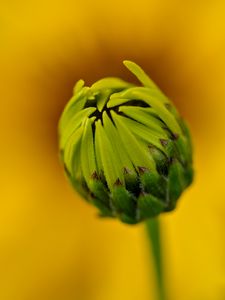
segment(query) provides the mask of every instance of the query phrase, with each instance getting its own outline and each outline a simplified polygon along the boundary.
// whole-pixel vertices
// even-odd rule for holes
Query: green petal
[[[108,89],[101,91],[101,93],[96,97],[97,99],[97,107],[100,112],[102,111],[105,105],[108,100],[109,97],[111,93],[111,90],[109,89]]]
[[[140,144],[135,137],[130,131],[124,124],[122,121],[123,117],[119,116],[115,113],[115,112],[111,111],[112,117],[120,135],[125,148],[128,154],[136,169],[138,169],[138,166],[143,166],[148,168],[154,172],[156,172],[155,165],[154,161],[150,155],[147,151],[147,146],[145,150]]]
[[[70,173],[70,174],[74,175],[78,170],[78,166],[80,166],[80,163],[76,165],[74,165],[74,159],[78,157],[75,156],[80,153],[79,149],[83,132],[83,126],[82,126],[72,134],[66,144],[64,154],[64,161],[67,168]]]
[[[82,121],[89,117],[92,113],[96,111],[96,108],[94,107],[90,107],[80,111],[71,118],[70,119],[64,129],[63,132],[60,137],[60,149],[63,149],[68,139],[75,130],[81,125]]]
[[[76,94],[81,91],[81,90],[84,86],[85,83],[84,80],[80,79],[81,80],[78,80],[74,87],[73,92],[75,94]]]
[[[149,92],[149,89],[144,87],[133,87],[135,88],[130,88],[122,92],[117,93],[113,94],[111,98],[123,98],[132,100],[141,100],[143,101],[152,107],[160,118],[168,127],[171,130],[173,134],[177,134],[181,135],[182,133],[180,127],[177,122],[174,116],[168,111],[163,103],[156,97],[151,96]]]
[[[95,154],[96,158],[97,170],[98,176],[102,175],[103,173],[103,166],[101,154],[100,149],[101,137],[99,129],[97,129],[96,123],[98,122],[95,122],[94,140],[95,144],[94,143],[95,149]]]
[[[155,98],[161,103],[164,105],[168,105],[169,102],[170,104],[169,100],[166,99],[158,95],[157,91],[147,87],[141,87],[133,86],[135,87],[130,87],[121,91],[115,92],[112,94],[110,98],[111,100],[116,99],[124,99],[135,100],[135,98],[130,98],[129,94],[131,94],[131,92],[143,91],[147,91],[149,97]],[[146,101],[143,99],[137,99],[139,100]]]
[[[105,89],[112,89],[110,90],[117,89],[124,89],[132,86],[130,83],[126,82],[123,80],[119,78],[113,77],[108,77],[99,80],[92,85],[91,88],[92,91],[97,91]]]
[[[94,120],[87,119],[84,125],[84,130],[82,138],[81,149],[81,164],[83,175],[85,179],[88,186],[90,181],[91,176],[97,169],[95,158],[94,146],[93,141],[92,123]]]
[[[169,100],[167,98],[158,87],[149,77],[143,70],[140,66],[133,62],[128,60],[124,60],[123,63],[131,73],[133,73],[137,78],[143,85],[144,86],[152,89],[154,94],[158,97],[167,102],[169,102]]]
[[[119,112],[123,112],[124,114],[145,125],[150,129],[159,133],[162,137],[167,138],[167,135],[163,127],[165,127],[165,124],[163,123],[158,119],[150,114],[148,112],[145,108],[140,109],[139,107],[131,106],[123,106],[119,107]]]
[[[113,95],[115,94],[112,94],[110,98],[108,102],[107,103],[107,108],[110,108],[124,104],[129,101],[132,99],[126,98],[128,99],[117,97],[119,98],[113,97],[112,96]]]
[[[100,155],[104,174],[109,188],[112,192],[114,184],[118,178],[121,182],[124,182],[122,170],[121,171],[116,157],[115,157],[111,143],[107,136],[105,131],[102,125],[100,120],[99,119],[96,123],[96,135],[98,140],[99,154],[97,151],[95,156]]]
[[[67,124],[74,115],[78,112],[82,110],[85,105],[86,102],[89,94],[90,92],[90,88],[88,87],[84,87],[70,99],[65,108],[60,119],[59,124],[59,129],[60,133],[62,133]]]
[[[162,135],[159,133],[152,131],[145,126],[135,121],[125,117],[121,117],[120,121],[124,123],[124,124],[134,135],[139,137],[150,144],[154,145],[155,146],[161,150],[166,153],[165,149],[162,145],[160,141],[161,138],[165,137],[165,133],[164,135]]]
[[[113,124],[106,112],[103,112],[103,122],[105,130],[106,133],[110,141],[112,141],[112,146],[115,158],[116,157],[117,157],[120,163],[120,167],[122,171],[124,168],[128,168],[130,171],[134,171],[133,165],[127,154],[125,150],[120,136],[117,129]]]
[[[137,78],[144,86],[154,88],[154,89],[158,87],[155,84],[143,70],[142,68],[135,63],[131,61],[127,60],[124,60],[123,63],[131,73],[133,73]]]
[[[135,193],[139,190],[139,183],[137,178],[137,174],[132,163],[132,162],[127,154],[120,136],[117,129],[114,125],[109,117],[105,111],[103,114],[103,122],[105,130],[110,141],[113,141],[112,146],[114,154],[117,159],[119,166],[120,170],[123,171],[123,177],[125,181],[125,185],[128,191]]]

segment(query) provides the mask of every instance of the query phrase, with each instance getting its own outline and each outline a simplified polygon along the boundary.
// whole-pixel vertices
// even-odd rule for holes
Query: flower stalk
[[[146,228],[152,254],[156,278],[158,297],[159,300],[166,300],[166,294],[164,280],[163,266],[162,253],[161,237],[160,230],[160,223],[158,218],[153,218],[146,221]]]

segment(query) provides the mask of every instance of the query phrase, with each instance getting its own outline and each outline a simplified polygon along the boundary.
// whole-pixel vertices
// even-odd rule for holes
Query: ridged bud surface
[[[110,77],[99,80],[90,87],[86,87],[81,79],[74,87],[74,95],[65,107],[59,122],[59,142],[61,158],[67,175],[74,188],[88,201],[99,209],[101,216],[116,217],[126,223],[134,224],[148,218],[154,217],[163,212],[173,210],[183,190],[191,184],[193,176],[192,165],[192,150],[189,131],[185,123],[178,113],[172,102],[164,95],[139,66],[130,61],[124,61],[125,66],[141,81],[142,86],[136,86],[118,78]]]

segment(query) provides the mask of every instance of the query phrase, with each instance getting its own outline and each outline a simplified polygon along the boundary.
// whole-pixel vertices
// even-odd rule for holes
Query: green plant
[[[84,86],[84,80],[79,80],[75,86],[73,96],[64,109],[59,124],[59,141],[61,157],[67,175],[74,188],[89,202],[97,207],[101,216],[118,218],[123,222],[130,224],[135,224],[144,220],[156,217],[160,214],[174,209],[178,199],[182,193],[191,183],[193,178],[192,161],[192,148],[189,130],[173,104],[160,90],[138,65],[130,61],[124,61],[125,66],[138,78],[143,86],[137,86],[118,78],[110,77],[99,80],[90,87]],[[162,290],[161,261],[156,251],[160,252],[159,229],[155,219],[147,222],[150,236],[153,241],[153,251],[155,258],[160,290]],[[161,300],[165,296],[161,292]]]

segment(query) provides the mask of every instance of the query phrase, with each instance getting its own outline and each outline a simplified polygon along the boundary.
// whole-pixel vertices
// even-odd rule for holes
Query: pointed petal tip
[[[85,85],[85,81],[82,79],[81,79],[77,81],[73,89],[73,92],[74,94],[79,92],[84,86]]]
[[[123,185],[120,179],[118,177],[114,184],[114,186],[122,186]]]
[[[147,167],[139,166],[138,165],[138,170],[140,174],[143,174],[149,172],[149,169]]]
[[[162,139],[160,139],[160,143],[161,143],[163,147],[164,145],[164,147],[168,145],[168,140]]]
[[[172,136],[173,140],[177,140],[179,138],[179,134],[177,133],[172,133]]]
[[[135,63],[133,61],[129,60],[123,60],[124,67],[125,65],[129,70],[129,67],[130,65],[134,65]]]
[[[126,167],[123,168],[123,173],[126,174],[131,174],[131,171]]]
[[[91,179],[96,180],[100,179],[99,178],[99,177],[96,171],[95,170],[91,176]]]

